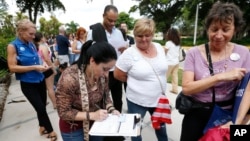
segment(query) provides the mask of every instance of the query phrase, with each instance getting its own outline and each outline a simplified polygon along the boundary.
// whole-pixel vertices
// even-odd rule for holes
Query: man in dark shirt
[[[127,39],[129,42],[129,47],[134,44],[135,44],[134,39],[133,37],[127,34],[128,32],[128,28],[126,23],[121,23],[120,26],[121,29],[124,29],[127,35],[126,34]]]
[[[59,29],[59,35],[56,36],[56,40],[58,48],[58,59],[60,64],[62,64],[66,62],[69,64],[69,55],[68,57],[69,47],[71,46],[69,41],[67,37],[65,37],[65,28],[62,26],[60,26]]]

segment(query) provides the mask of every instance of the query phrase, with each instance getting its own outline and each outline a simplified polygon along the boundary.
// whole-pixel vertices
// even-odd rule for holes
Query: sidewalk
[[[38,132],[38,123],[35,111],[31,105],[24,96],[21,91],[19,81],[16,81],[13,74],[11,77],[11,84],[9,88],[9,93],[7,97],[4,110],[2,119],[0,123],[0,139],[6,141],[47,141],[50,140],[43,136],[40,136]],[[181,123],[183,116],[179,114],[177,110],[174,108],[171,115],[173,124],[169,125],[167,123],[167,130],[169,141],[179,141],[181,127]],[[148,112],[141,127],[143,127],[142,132],[143,141],[156,141],[155,133],[151,125],[151,121],[150,120]],[[47,104],[47,111],[49,115],[53,127],[55,131],[58,135],[58,141],[62,141],[58,125],[59,118],[58,117],[57,111],[53,109],[51,102],[50,101],[48,106]],[[167,96],[169,99],[172,106],[174,107],[175,101],[177,95],[167,92]],[[126,101],[124,94],[123,99],[124,102],[123,111],[127,111]],[[171,89],[171,85],[168,84],[168,89]],[[125,141],[131,141],[128,137]],[[182,89],[179,87],[179,91]],[[18,100],[20,102],[14,102]]]

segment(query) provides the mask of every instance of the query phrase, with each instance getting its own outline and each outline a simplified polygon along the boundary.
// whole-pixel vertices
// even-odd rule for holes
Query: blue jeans
[[[143,120],[147,111],[150,113],[151,117],[153,113],[155,108],[151,107],[144,107],[136,104],[132,102],[127,99],[126,98],[128,109],[128,113],[137,113],[141,114],[141,117]],[[156,138],[157,136],[158,141],[168,141],[167,131],[166,130],[166,126],[164,122],[161,126],[162,127],[158,130],[155,130]],[[142,139],[141,135],[136,137],[131,137],[132,141],[142,141]]]
[[[61,132],[61,134],[63,141],[83,141],[84,135],[83,130],[81,129],[68,133],[65,133]],[[89,141],[103,141],[103,137],[101,136],[89,136]]]
[[[70,66],[74,61],[75,63],[75,54],[69,54],[69,60]]]

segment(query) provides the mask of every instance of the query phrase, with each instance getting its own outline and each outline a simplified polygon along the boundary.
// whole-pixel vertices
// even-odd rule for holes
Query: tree
[[[0,29],[2,26],[4,21],[1,20],[7,15],[6,9],[7,11],[7,5],[5,1],[4,0],[0,0]]]
[[[177,0],[179,1],[173,0],[141,0],[141,3],[140,1],[139,6],[135,5],[132,7],[131,7],[129,12],[134,12],[138,10],[140,11],[140,15],[143,15],[153,19],[155,21],[156,25],[157,31],[160,31],[164,33],[181,15],[182,13],[180,12],[185,4],[185,0]]]
[[[2,23],[0,33],[1,37],[7,38],[14,37],[15,35],[15,25],[13,21],[14,21],[14,17],[11,15],[6,15],[3,20],[4,22]]]
[[[54,16],[50,16],[50,20],[47,21],[44,17],[41,17],[39,20],[40,26],[40,30],[39,28],[40,32],[41,32],[45,35],[54,35],[58,34],[58,31],[59,27],[63,24]]]
[[[22,13],[23,11],[23,13],[27,11],[30,19],[32,21],[36,24],[36,22],[38,14],[44,13],[46,11],[51,12],[56,10],[57,9],[61,9],[65,12],[66,10],[64,6],[60,1],[61,0],[16,0],[17,7],[19,8]]]
[[[2,19],[7,15],[7,11],[6,13],[8,7],[7,2],[6,4],[5,0],[0,0],[0,19]],[[2,24],[3,21],[0,20],[0,24]]]
[[[244,30],[241,34],[246,34],[249,38],[250,34],[250,10],[249,3],[250,5],[250,0],[195,0],[177,0],[179,1],[173,0],[134,0],[140,2],[139,6],[134,6],[130,8],[130,12],[134,12],[138,10],[140,11],[140,15],[142,15],[153,18],[153,19],[156,23],[157,30],[160,31],[164,31],[174,24],[174,25],[178,24],[182,30],[186,30],[187,29],[189,31],[183,31],[183,32],[191,34],[193,33],[195,17],[196,10],[196,6],[199,5],[198,27],[198,31],[199,35],[203,36],[206,35],[204,28],[204,22],[205,18],[207,15],[209,10],[215,2],[219,1],[224,2],[230,2],[234,3],[240,7],[244,14],[243,16],[246,23]],[[181,22],[182,23],[178,23],[176,22]]]
[[[16,16],[15,16],[5,13],[1,15],[0,28],[0,36],[6,38],[10,38],[15,36],[15,34],[16,22],[22,19],[29,18],[25,15],[22,14],[24,13],[16,12]]]
[[[199,10],[198,25],[201,27],[203,27],[203,25],[205,18],[207,15],[209,10],[215,2],[219,1],[217,0],[188,0],[189,5],[185,5],[185,7],[183,8],[186,13],[184,17],[185,21],[194,21],[195,17],[196,6],[199,5]],[[242,34],[237,36],[241,36],[245,33],[247,33],[247,36],[250,36],[250,10],[249,3],[250,5],[250,0],[219,0],[222,2],[228,2],[236,4],[238,6],[239,6],[243,13],[243,17],[246,23],[245,27],[243,28],[243,32],[242,32],[240,33]],[[203,36],[205,35],[204,28],[203,29]]]
[[[28,16],[23,14],[24,13],[18,12],[16,12],[15,20],[14,18],[15,23],[19,21],[20,20],[24,19],[28,19]]]
[[[130,15],[124,12],[120,12],[118,16],[118,18],[116,22],[116,27],[119,27],[121,23],[126,23],[128,27],[129,30],[133,29],[134,23],[134,19],[129,16]]]
[[[67,23],[64,25],[68,28],[66,28],[67,33],[76,33],[77,29],[79,26],[79,24],[74,22],[74,21],[69,22],[71,23]]]
[[[113,0],[110,0],[110,4],[113,5],[114,4]],[[88,2],[92,2],[94,0],[85,0]]]
[[[244,28],[244,32],[242,32],[243,34],[246,33],[246,37],[250,37],[250,9],[249,4],[250,6],[250,0],[243,0],[245,1],[241,0],[232,0],[234,3],[240,7],[244,14],[243,16],[246,23],[245,27]]]

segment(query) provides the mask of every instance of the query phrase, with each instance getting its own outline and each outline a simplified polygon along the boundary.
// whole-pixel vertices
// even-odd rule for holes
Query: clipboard
[[[125,114],[115,115],[109,114],[108,118],[103,121],[95,121],[92,126],[89,132],[90,135],[99,136],[136,136],[140,135],[141,125],[141,118],[140,114]]]

